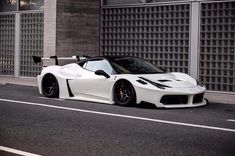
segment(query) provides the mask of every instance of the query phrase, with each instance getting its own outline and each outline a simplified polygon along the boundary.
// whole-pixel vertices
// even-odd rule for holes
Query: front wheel
[[[131,83],[126,80],[121,80],[117,82],[116,83],[114,86],[114,100],[115,104],[125,106],[129,106],[134,104],[135,102],[136,104],[136,94],[134,88]]]
[[[42,91],[43,95],[45,95],[47,97],[54,98],[58,98],[59,96],[59,87],[58,82],[55,76],[51,74],[47,74],[43,77],[42,82]]]

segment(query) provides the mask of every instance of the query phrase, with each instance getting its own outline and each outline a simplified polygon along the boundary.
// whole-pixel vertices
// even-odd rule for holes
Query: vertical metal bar
[[[19,77],[20,63],[20,13],[16,13],[15,16],[15,42],[14,53],[15,51],[14,56],[14,73],[15,77]]]
[[[20,0],[17,0],[16,4],[17,3],[16,5],[17,9],[18,12],[20,9]]]
[[[199,61],[200,45],[200,41],[199,43],[200,37],[199,39],[200,35],[200,2],[192,2],[191,5],[191,9],[190,26],[190,48],[189,71],[190,75],[195,78],[198,79],[199,75],[198,71],[199,67]]]

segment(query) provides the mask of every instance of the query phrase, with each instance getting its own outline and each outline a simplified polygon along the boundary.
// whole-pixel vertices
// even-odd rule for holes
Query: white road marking
[[[235,119],[228,119],[225,121],[235,122]]]
[[[9,153],[13,153],[18,155],[27,156],[42,156],[40,155],[31,153],[22,151],[15,149],[6,147],[0,146],[0,151],[4,151]]]
[[[14,103],[29,105],[31,105],[45,107],[59,109],[68,110],[72,111],[81,112],[95,114],[108,116],[117,117],[132,119],[140,120],[144,121],[148,121],[161,123],[177,125],[191,127],[201,128],[205,129],[209,129],[222,131],[231,132],[235,133],[235,129],[224,128],[220,127],[216,127],[203,125],[193,124],[188,123],[178,122],[163,120],[149,118],[133,116],[119,114],[109,113],[94,111],[87,110],[81,109],[72,108],[68,107],[64,107],[51,105],[44,104],[31,102],[20,101],[14,100],[4,99],[0,98],[0,101],[2,101]]]

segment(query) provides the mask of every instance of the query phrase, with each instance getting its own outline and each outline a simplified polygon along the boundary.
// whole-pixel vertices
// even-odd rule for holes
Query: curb
[[[210,102],[213,103],[217,103],[226,104],[230,104],[235,105],[235,94],[231,94],[227,93],[228,94],[222,93],[217,93],[208,91],[205,93],[205,97],[209,100],[209,104]]]

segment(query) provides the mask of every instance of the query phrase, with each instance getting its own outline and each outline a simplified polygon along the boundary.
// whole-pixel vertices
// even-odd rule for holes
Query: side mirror
[[[106,77],[106,78],[110,78],[110,77],[105,71],[101,70],[97,70],[95,73],[96,75],[100,75]]]

